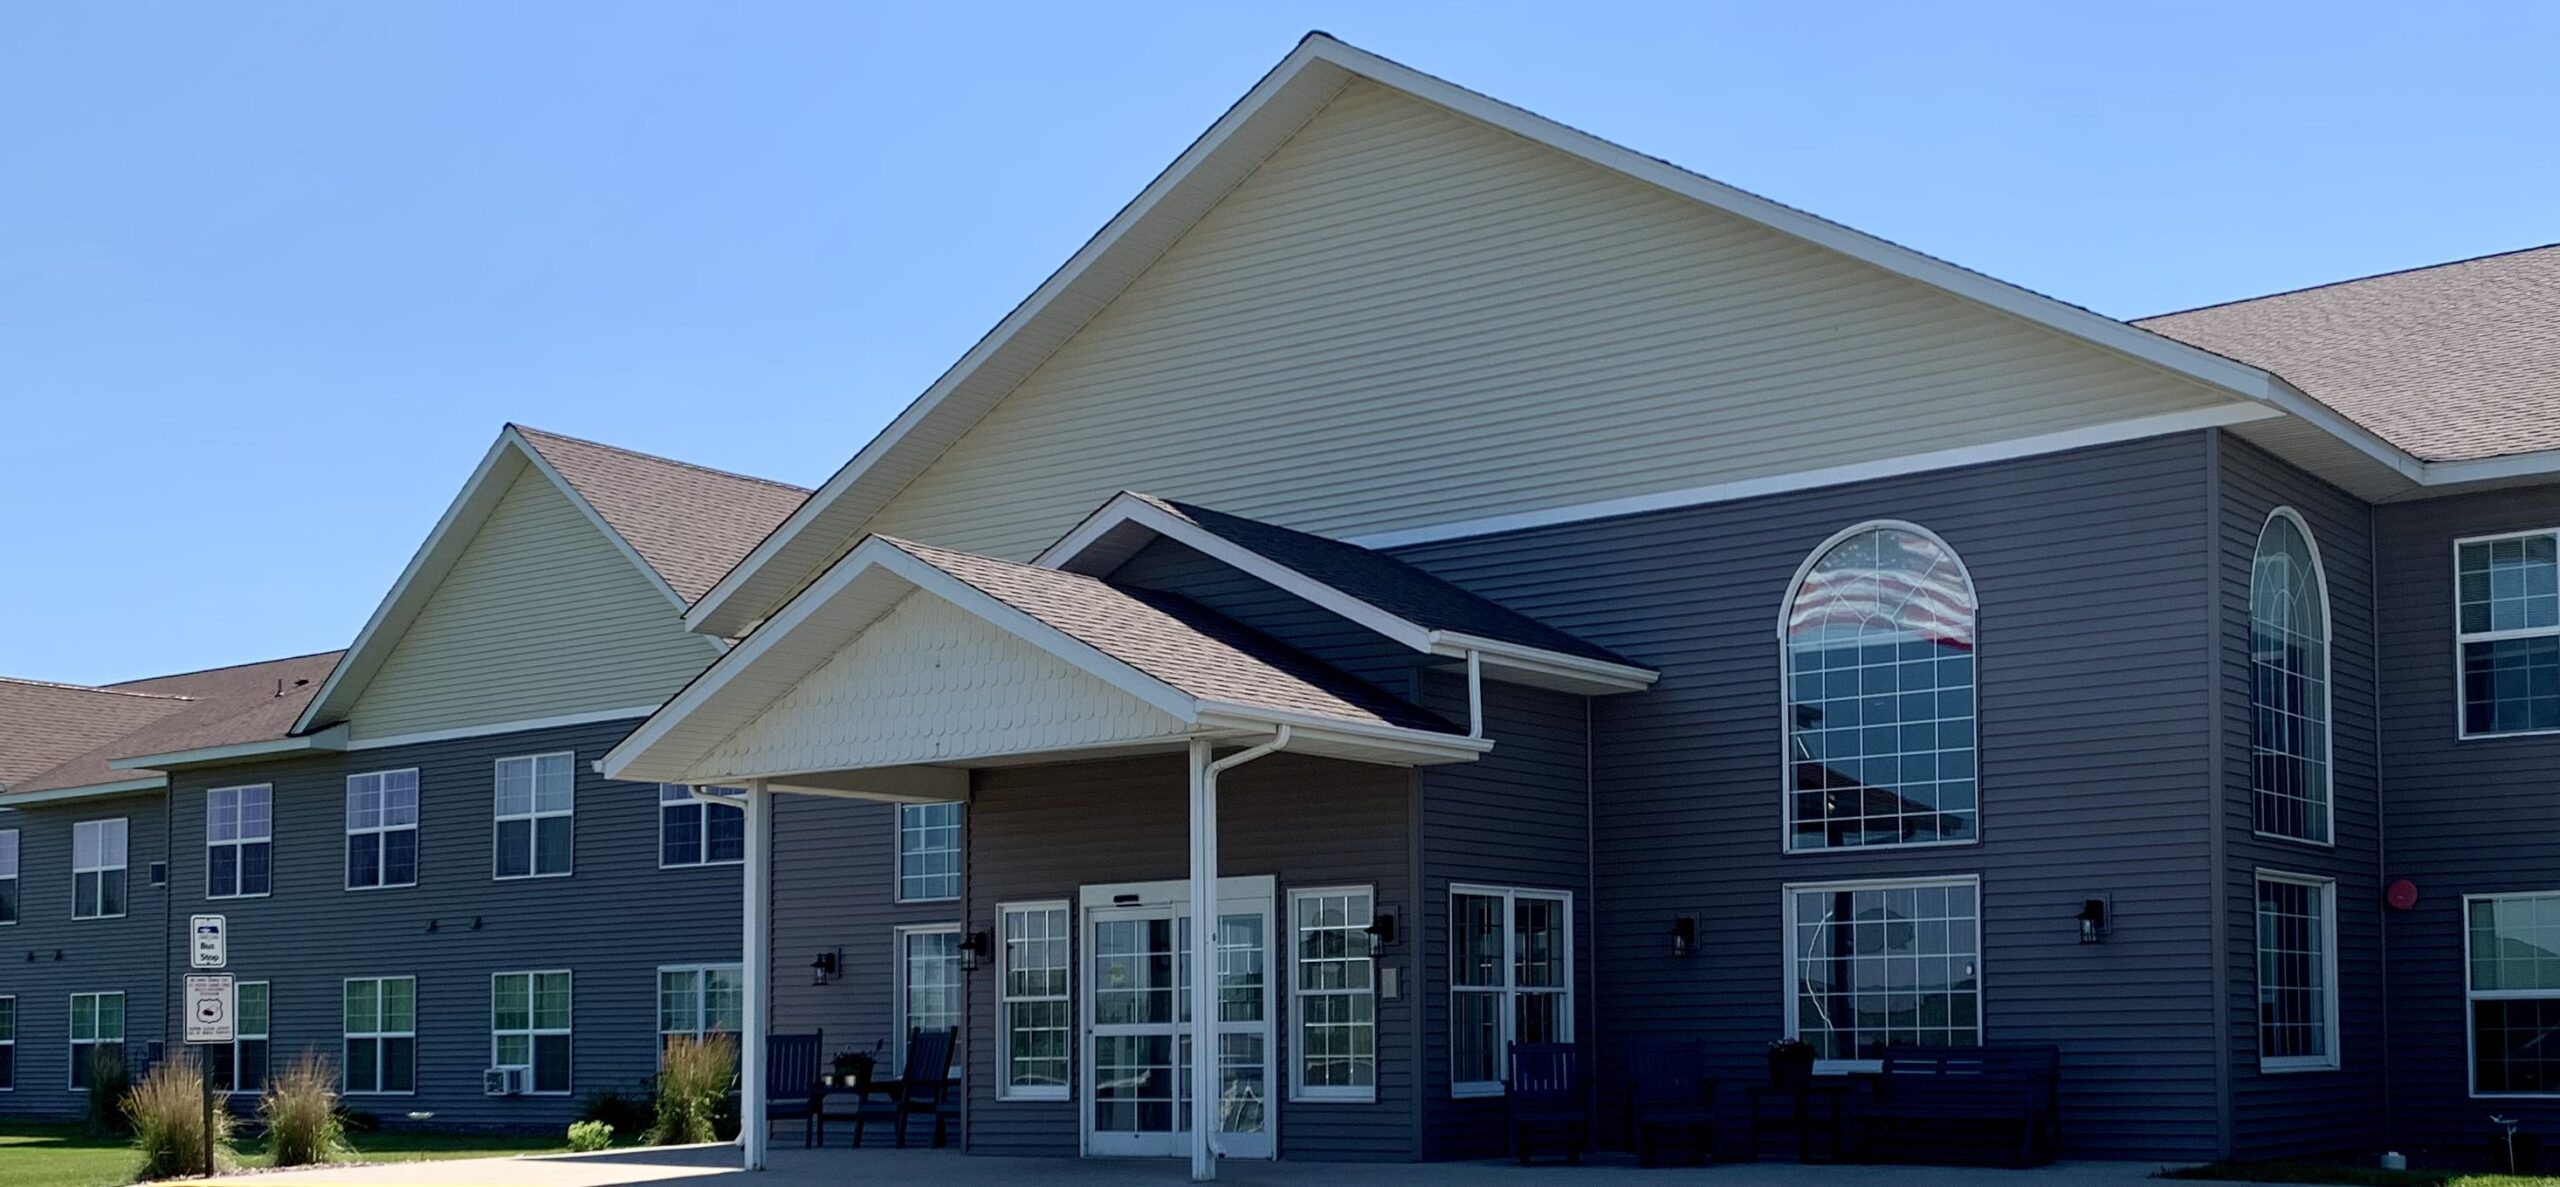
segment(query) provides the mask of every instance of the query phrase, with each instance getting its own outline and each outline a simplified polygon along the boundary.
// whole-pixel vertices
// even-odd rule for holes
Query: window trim
[[[1298,1101],[1349,1103],[1373,1103],[1378,1099],[1377,1074],[1380,1070],[1378,995],[1379,964],[1374,950],[1361,954],[1371,970],[1365,990],[1306,990],[1300,982],[1298,909],[1301,899],[1356,895],[1368,898],[1374,920],[1378,901],[1375,883],[1290,888],[1287,899],[1289,982],[1289,1042],[1284,1046],[1289,1054],[1289,1100]],[[1305,1066],[1303,1029],[1307,1017],[1301,1001],[1308,996],[1343,997],[1365,996],[1371,1001],[1372,1079],[1368,1086],[1321,1085],[1310,1086],[1302,1083]],[[1570,902],[1568,897],[1567,942],[1571,944]]]
[[[707,1000],[707,979],[710,974],[725,971],[734,973],[739,977],[740,999],[740,1031],[744,1025],[744,962],[711,961],[663,965],[658,966],[653,977],[653,1027],[662,1059],[668,1038],[683,1034],[698,1039],[715,1034],[728,1034],[738,1038],[740,1033],[707,1026],[711,1014]],[[694,1007],[700,1025],[690,1031],[671,1031],[664,1028],[664,977],[670,973],[684,973],[694,976]]]
[[[575,1094],[575,983],[573,970],[565,968],[495,971],[489,975],[489,1068],[522,1067],[526,1070],[527,1097],[569,1097]],[[535,1087],[536,1062],[521,1064],[501,1063],[498,1057],[498,1042],[501,1035],[519,1035],[527,1037],[527,1057],[538,1061],[537,1039],[556,1035],[569,1041],[568,1087],[555,1090],[541,1090]],[[538,978],[553,975],[569,978],[570,987],[570,1018],[568,1027],[548,1028],[536,1025],[538,1018]],[[527,979],[527,1028],[501,1030],[497,1025],[497,983],[505,977],[522,977]]]
[[[416,820],[401,826],[379,825],[361,829],[344,824],[345,799],[341,801],[341,817],[345,843],[341,866],[342,888],[351,892],[365,892],[412,888],[418,886],[422,864],[423,781],[420,767],[407,767],[354,773],[346,776],[345,797],[353,794],[352,781],[361,778],[381,778],[406,772],[412,776]],[[348,883],[348,859],[359,837],[374,838],[378,868],[387,868],[381,858],[387,847],[387,834],[406,830],[418,838],[419,850],[414,854],[410,880],[403,882],[381,881],[369,886],[356,886]],[[382,789],[387,800],[387,785]]]
[[[893,937],[892,1002],[893,1024],[890,1047],[892,1067],[897,1075],[903,1072],[910,1018],[908,996],[908,941],[911,936],[925,934],[945,934],[964,938],[964,924],[958,921],[896,924]],[[954,1016],[965,1040],[968,1010],[965,976],[963,969],[960,1008]],[[958,1080],[964,1061],[956,1049],[951,1075]],[[955,968],[966,959],[955,953]]]
[[[2321,603],[2321,681],[2326,700],[2320,759],[2325,778],[2324,797],[2324,839],[2311,839],[2266,831],[2256,827],[2256,788],[2252,786],[2252,834],[2263,839],[2333,850],[2336,846],[2337,819],[2336,726],[2335,634],[2334,607],[2326,577],[2325,557],[2307,519],[2288,503],[2270,510],[2251,552],[2250,629],[2254,636],[2256,564],[2263,552],[2268,532],[2279,517],[2289,520],[2302,537],[2310,554],[2314,584]],[[2251,710],[2253,729],[2255,720],[2255,655],[2251,655]],[[2458,684],[2455,698],[2459,702],[2461,695]]]
[[[998,904],[997,959],[997,1016],[999,1077],[997,1099],[1004,1101],[1065,1101],[1071,1099],[1077,1071],[1076,1052],[1079,1045],[1075,983],[1077,949],[1074,940],[1077,925],[1074,905],[1065,899],[1002,903]],[[1011,1036],[1013,1032],[1010,1005],[1019,1002],[1053,1002],[1066,1003],[1068,1052],[1065,1082],[1055,1086],[1016,1086],[1013,1081]],[[1064,921],[1064,931],[1056,937],[1066,943],[1066,992],[1062,995],[1014,996],[1010,991],[1011,952],[1004,923],[1011,915],[1056,912]]]
[[[130,817],[119,816],[74,822],[71,866],[74,882],[72,900],[72,916],[74,920],[109,920],[125,918],[130,911]],[[79,829],[85,826],[102,826],[110,823],[115,824],[123,835],[126,851],[124,863],[119,865],[82,868],[77,859]],[[101,875],[101,906],[103,906],[103,875],[108,872],[126,873],[123,909],[111,914],[104,913],[82,914],[78,886],[79,874],[94,873]]]
[[[492,760],[492,789],[491,868],[493,881],[521,881],[573,877],[576,869],[575,859],[577,768],[575,750],[571,749],[504,756]],[[531,809],[524,813],[510,814],[498,812],[499,770],[507,763],[516,761],[532,763]],[[552,818],[563,818],[570,821],[569,868],[555,873],[541,872],[539,868],[539,821]],[[560,757],[566,759],[571,807],[565,811],[545,812],[540,809],[538,778],[541,758]],[[529,822],[528,851],[528,873],[507,875],[498,869],[501,850],[499,831],[505,823],[519,820]]]
[[[128,1047],[126,1010],[129,1004],[125,990],[105,991],[72,991],[67,994],[65,1049],[67,1057],[65,1080],[67,1091],[84,1094],[89,1089],[74,1082],[80,1062],[76,1052],[82,1041],[73,1032],[77,1000],[84,997],[102,999],[112,997],[118,999],[119,1028],[113,1043],[122,1051]],[[93,1036],[86,1043],[93,1047],[108,1041],[102,1036]]]
[[[893,902],[902,905],[917,905],[961,901],[966,892],[967,801],[945,800],[922,803],[898,803],[892,817],[892,840],[893,871],[892,888]],[[955,851],[959,856],[961,867],[956,877],[960,887],[953,895],[929,897],[908,897],[905,890],[907,853],[904,847],[905,828],[904,822],[907,809],[947,805],[952,806],[958,814],[959,843]]]
[[[2546,1092],[2482,1091],[2478,1088],[2476,1026],[2472,1008],[2474,1002],[2488,1000],[2527,1000],[2560,999],[2560,990],[2478,990],[2474,988],[2472,974],[2472,932],[2470,924],[2470,908],[2474,902],[2507,899],[2560,898],[2560,888],[2545,890],[2467,893],[2461,896],[2461,910],[2458,923],[2462,933],[2462,961],[2464,986],[2462,1027],[2465,1037],[2466,1067],[2465,1085],[2468,1099],[2552,1100],[2560,1097],[2560,1086]]]
[[[731,805],[714,805],[701,800],[691,785],[661,782],[656,785],[659,793],[657,823],[657,866],[663,870],[684,870],[744,865],[743,849],[740,857],[731,859],[710,859],[709,831],[710,813],[713,808]],[[670,863],[666,859],[666,813],[668,808],[680,806],[664,797],[669,786],[684,789],[686,799],[694,809],[700,829],[700,858],[694,861]],[[743,795],[735,809],[743,813],[745,805]]]
[[[2337,1070],[2341,1065],[2341,989],[2338,980],[2337,878],[2262,867],[2253,870],[2252,891],[2253,948],[2253,1014],[2265,991],[2258,935],[2257,885],[2262,882],[2276,882],[2312,888],[2321,894],[2323,956],[2322,960],[2325,1055],[2265,1057],[2263,1038],[2258,1039],[2258,1069],[2262,1075]],[[2465,973],[2467,988],[2469,972],[2466,958]],[[2463,923],[2468,934],[2467,912]],[[2259,1027],[2253,1022],[2253,1035]]]
[[[5,1003],[9,1025],[4,1034],[0,1034],[0,1047],[8,1047],[10,1057],[6,1064],[7,1076],[0,1079],[0,1092],[14,1092],[17,1086],[18,1050],[17,1032],[19,1012],[17,1008],[18,995],[12,994],[0,994],[0,1003]]]
[[[206,813],[210,816],[214,796],[227,792],[236,793],[263,790],[268,793],[268,830],[265,837],[254,839],[244,837],[229,841],[217,841],[211,837],[211,820],[206,820],[203,837],[206,859],[204,874],[206,882],[205,899],[209,901],[259,899],[269,897],[273,892],[274,818],[273,783],[253,783],[206,789],[205,795]],[[266,844],[269,853],[268,890],[256,892],[215,893],[211,883],[213,872],[212,851],[225,845],[239,851],[252,844]],[[245,867],[242,854],[235,853],[233,870],[235,886],[240,883]]]
[[[1453,1099],[1495,1098],[1507,1095],[1506,1081],[1458,1081],[1454,1065],[1458,1019],[1454,998],[1461,993],[1487,993],[1501,996],[1508,1006],[1516,997],[1516,899],[1523,897],[1546,899],[1563,903],[1565,969],[1562,1018],[1565,1042],[1572,1042],[1577,1031],[1578,985],[1580,966],[1574,892],[1560,889],[1450,882],[1446,894],[1447,911],[1445,933],[1453,932],[1457,915],[1455,901],[1459,896],[1503,898],[1504,902],[1504,983],[1500,988],[1458,986],[1452,966],[1446,987],[1450,1000],[1446,1003],[1451,1057],[1449,1095]],[[1513,1041],[1517,1007],[1501,1010],[1504,1049]],[[1444,933],[1444,938],[1454,946],[1454,938]]]
[[[1980,654],[1981,599],[1969,565],[1958,551],[1937,533],[1915,522],[1890,517],[1865,520],[1833,533],[1805,555],[1782,591],[1775,628],[1779,657],[1777,709],[1779,727],[1777,745],[1780,804],[1778,816],[1778,848],[1783,857],[1810,857],[1830,854],[1962,847],[1981,844],[1984,827],[1982,764],[1983,749]],[[1859,534],[1884,529],[1907,531],[1926,538],[1954,559],[1966,592],[1974,604],[1974,773],[1975,795],[1973,836],[1959,840],[1909,841],[1805,849],[1794,847],[1793,730],[1793,660],[1788,647],[1788,633],[1799,591],[1820,560],[1844,542]]]
[[[1782,1033],[1789,1038],[1798,1036],[1798,988],[1795,940],[1797,921],[1796,899],[1799,894],[1967,885],[1974,889],[1976,960],[1975,980],[1976,1028],[1985,1044],[1990,1042],[1988,977],[1988,913],[1982,891],[1982,876],[1977,873],[1886,877],[1782,883],[1780,890]],[[1881,1072],[1881,1060],[1816,1060],[1815,1073],[1829,1075]]]
[[[0,829],[0,841],[4,841],[8,859],[7,874],[0,877],[0,882],[8,883],[12,893],[9,897],[15,904],[14,909],[0,916],[0,926],[16,926],[24,912],[22,868],[23,856],[22,830],[15,828]]]
[[[342,1096],[388,1097],[411,1097],[416,1095],[419,1011],[418,978],[411,974],[345,977],[341,979],[339,1001],[341,1011],[338,1078]],[[412,1077],[409,1089],[355,1089],[347,1084],[344,1054],[345,1043],[350,1037],[376,1040],[407,1038],[412,1044]],[[375,1009],[378,1029],[368,1032],[351,1032],[346,1029],[345,1008],[346,986],[358,982],[369,982],[375,985]],[[382,985],[390,981],[410,981],[412,1009],[411,1028],[406,1031],[383,1030],[378,1027],[384,1013]],[[380,1084],[385,1063],[377,1046],[375,1083]]]
[[[2456,741],[2465,742],[2560,735],[2560,728],[2472,733],[2467,726],[2467,697],[2464,645],[2471,642],[2490,642],[2504,639],[2560,636],[2560,627],[2467,633],[2462,630],[2460,585],[2462,549],[2467,545],[2546,536],[2555,539],[2555,548],[2560,548],[2560,528],[2535,528],[2455,538],[2449,550],[2448,612],[2451,618],[2451,656],[2453,680],[2451,704]]]

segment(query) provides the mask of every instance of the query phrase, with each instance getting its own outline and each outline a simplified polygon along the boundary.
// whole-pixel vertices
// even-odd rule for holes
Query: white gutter
[[[1211,762],[1211,741],[1195,737],[1190,744],[1191,772],[1191,872],[1190,891],[1192,994],[1192,1083],[1203,1086],[1218,1083],[1220,1049],[1217,1039],[1217,885],[1218,875],[1217,782],[1219,774],[1284,749],[1292,739],[1292,726],[1280,724],[1269,741]],[[1191,1179],[1199,1183],[1217,1178],[1220,1098],[1212,1092],[1194,1091],[1192,1103]]]

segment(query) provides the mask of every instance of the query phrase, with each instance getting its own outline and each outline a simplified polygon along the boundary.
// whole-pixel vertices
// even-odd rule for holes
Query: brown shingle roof
[[[186,707],[189,702],[169,695],[7,678],[0,678],[0,787],[16,790],[19,784],[62,763]]]
[[[2560,244],[2399,272],[2138,320],[2134,325],[2276,373],[2320,401],[2424,461],[2472,460],[2560,447]]]
[[[515,430],[689,603],[699,598],[807,498],[808,490],[786,484],[721,471],[516,425]]]
[[[283,738],[341,654],[330,652],[127,682],[98,691],[166,706],[160,713],[58,758],[23,778],[10,781],[0,804],[12,795],[122,782],[155,774],[145,770],[115,768],[109,765],[115,759]],[[0,762],[14,757],[14,752],[0,747]]]
[[[1016,609],[1168,685],[1197,698],[1376,725],[1453,734],[1463,732],[1449,722],[1183,598],[1113,585],[1092,577],[936,548],[890,537],[880,538]]]

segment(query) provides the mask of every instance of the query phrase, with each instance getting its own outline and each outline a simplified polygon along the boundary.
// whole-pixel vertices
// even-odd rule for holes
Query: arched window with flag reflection
[[[1786,733],[1787,847],[1796,850],[1972,841],[1977,827],[1976,642],[1977,601],[1972,581],[1954,550],[1932,533],[1908,523],[1876,521],[1833,536],[1806,561],[1790,591],[1781,624]]]

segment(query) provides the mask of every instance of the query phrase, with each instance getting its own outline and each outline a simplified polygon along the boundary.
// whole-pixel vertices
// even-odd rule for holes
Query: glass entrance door
[[[1171,1157],[1188,1155],[1191,1100],[1189,924],[1184,883],[1151,884],[1134,894],[1126,887],[1085,911],[1086,1151],[1090,1155]],[[1222,889],[1217,943],[1220,1148],[1231,1158],[1272,1157],[1270,1074],[1272,987],[1269,974],[1273,908],[1266,878],[1261,895],[1241,898]]]

